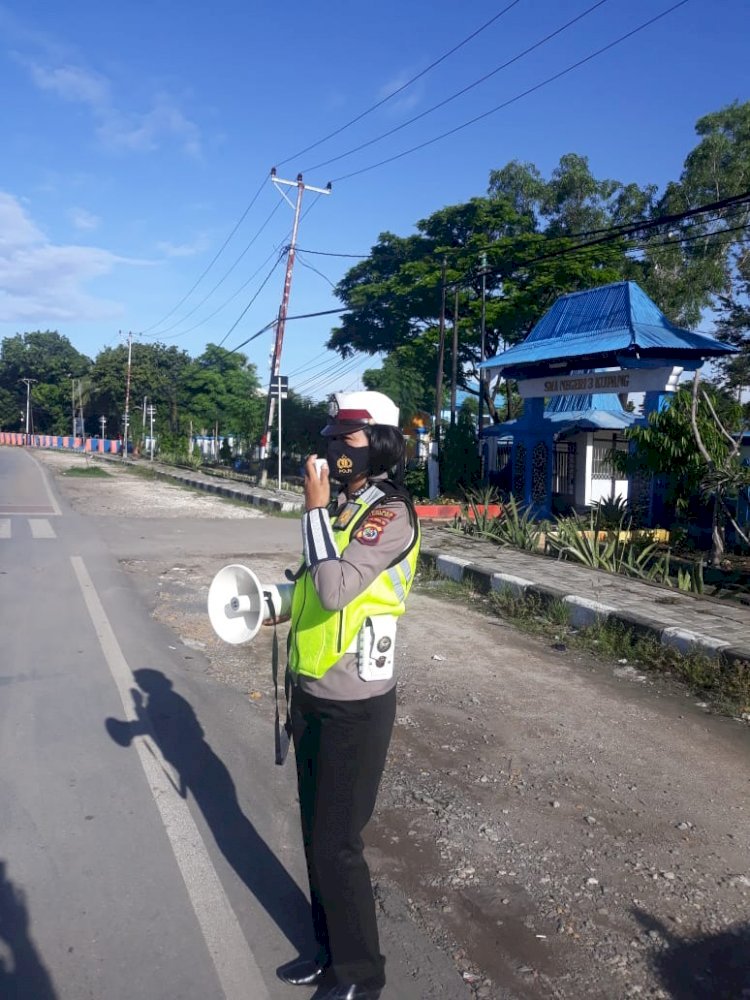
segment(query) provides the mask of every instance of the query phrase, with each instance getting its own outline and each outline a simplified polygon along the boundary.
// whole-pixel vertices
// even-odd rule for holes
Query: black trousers
[[[294,688],[291,711],[297,768],[302,830],[310,888],[313,925],[321,959],[330,966],[329,975],[334,982],[383,987],[385,959],[380,952],[374,901],[369,870],[363,854],[362,832],[373,812],[395,719],[396,690],[367,700],[339,701],[319,699]]]

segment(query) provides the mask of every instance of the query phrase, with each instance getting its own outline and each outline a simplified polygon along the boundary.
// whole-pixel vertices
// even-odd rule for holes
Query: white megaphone
[[[208,596],[208,612],[213,629],[221,639],[231,644],[240,644],[252,641],[264,623],[285,618],[290,614],[294,583],[264,585],[250,569],[240,564],[232,564],[221,569],[210,585]]]

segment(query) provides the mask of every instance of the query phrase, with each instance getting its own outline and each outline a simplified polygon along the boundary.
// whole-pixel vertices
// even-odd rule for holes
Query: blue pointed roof
[[[535,369],[547,369],[551,363],[557,362],[556,368],[614,367],[649,358],[671,360],[697,360],[734,353],[736,349],[708,335],[686,330],[671,323],[635,282],[626,281],[561,296],[538,322],[523,342],[484,362],[481,367],[512,377],[531,376]]]

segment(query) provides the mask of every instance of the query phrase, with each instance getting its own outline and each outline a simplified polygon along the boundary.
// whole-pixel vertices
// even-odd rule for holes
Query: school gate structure
[[[734,349],[710,336],[674,326],[636,283],[627,281],[562,296],[538,322],[523,342],[482,363],[486,375],[518,380],[518,391],[524,401],[522,417],[482,429],[482,447],[487,477],[543,518],[570,509],[581,509],[614,495],[637,502],[649,523],[659,517],[659,496],[652,477],[638,482],[619,478],[610,458],[613,450],[628,450],[625,431],[635,423],[645,423],[650,413],[660,410],[677,387],[682,373],[700,368],[705,360],[733,353]],[[626,408],[631,394],[642,394],[643,402],[639,413]]]

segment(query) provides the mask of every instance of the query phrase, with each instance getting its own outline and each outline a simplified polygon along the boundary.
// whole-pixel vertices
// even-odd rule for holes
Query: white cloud
[[[0,322],[35,322],[47,324],[63,321],[85,321],[110,319],[122,313],[120,304],[88,295],[84,288],[88,281],[109,273],[118,264],[139,262],[120,257],[104,249],[73,245],[56,245],[49,241],[42,231],[33,221],[16,198],[0,190]]]
[[[398,94],[397,93],[414,74],[403,73],[382,85],[377,95],[379,101],[394,96],[385,106],[393,114],[412,110],[419,105],[423,97],[424,89],[421,81],[418,81]]]
[[[100,218],[84,209],[74,207],[67,212],[71,222],[76,229],[83,231],[92,231],[97,229],[101,222]]]
[[[157,242],[156,249],[166,257],[175,258],[193,256],[205,250],[208,244],[205,238],[201,237],[192,243],[175,244],[165,241]]]
[[[154,99],[151,110],[143,114],[123,114],[111,110],[106,116],[102,116],[97,132],[103,142],[113,148],[120,148],[138,151],[150,151],[159,148],[165,138],[177,138],[185,152],[192,156],[199,156],[201,152],[201,140],[200,131],[196,125],[186,117],[167,95],[159,94]]]
[[[32,63],[29,67],[33,80],[40,89],[54,92],[63,99],[86,104],[96,110],[108,108],[110,104],[110,86],[105,78],[76,66],[66,65],[51,69]]]
[[[185,115],[171,96],[162,92],[155,93],[150,101],[150,107],[144,111],[126,111],[116,106],[110,81],[104,76],[71,63],[52,66],[20,58],[38,89],[54,94],[63,100],[83,105],[89,109],[96,123],[96,133],[100,141],[109,148],[139,151],[154,151],[168,141],[176,140],[186,154],[195,157],[200,156],[202,146],[200,128]]]

